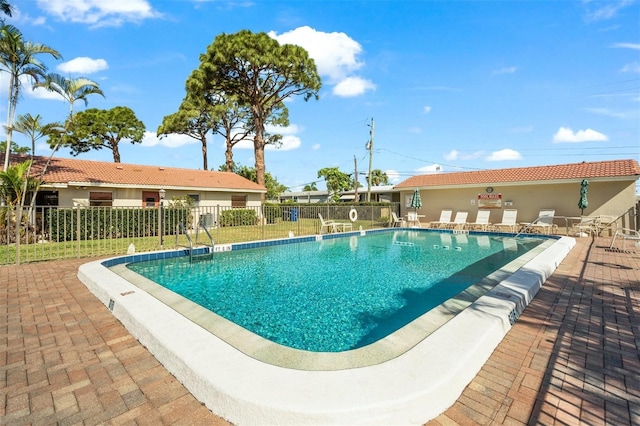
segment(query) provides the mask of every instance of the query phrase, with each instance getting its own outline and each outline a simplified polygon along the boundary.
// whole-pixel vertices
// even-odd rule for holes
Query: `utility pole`
[[[358,187],[358,172],[357,159],[355,155],[354,156],[354,202],[359,202]]]
[[[374,135],[374,121],[372,117],[370,128],[370,139],[366,146],[369,151],[369,158],[368,181],[368,187],[367,202],[371,202],[371,184],[372,178],[371,180],[372,166],[373,149]]]

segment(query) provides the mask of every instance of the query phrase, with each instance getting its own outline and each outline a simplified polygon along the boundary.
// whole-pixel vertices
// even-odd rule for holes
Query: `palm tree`
[[[25,187],[29,190],[34,188],[37,184],[33,179],[28,178],[27,171],[30,166],[31,161],[26,161],[10,167],[5,171],[0,172],[0,198],[5,201],[11,211],[21,199]]]
[[[82,100],[87,107],[88,101],[87,97],[92,94],[97,94],[104,97],[103,93],[99,87],[98,83],[84,77],[71,78],[67,78],[61,75],[54,73],[50,73],[45,76],[44,80],[35,84],[34,88],[41,87],[59,94],[63,99],[69,103],[70,108],[69,117],[71,118],[73,114],[73,106],[76,101]]]
[[[45,136],[52,134],[55,129],[60,127],[60,123],[54,123],[42,124],[42,118],[38,113],[35,117],[30,114],[19,115],[14,125],[14,130],[29,137],[31,141],[31,161],[27,172],[27,176],[30,176],[31,172],[31,165],[33,164],[35,153],[35,142]],[[25,186],[19,206],[24,207],[24,198],[26,194],[26,188],[27,182],[25,179]],[[30,214],[35,201],[35,192],[31,202],[29,214]]]
[[[73,118],[73,106],[76,101],[83,100],[86,107],[88,104],[88,96],[94,94],[105,96],[97,83],[84,77],[71,78],[67,78],[55,73],[46,75],[44,81],[36,83],[34,87],[41,87],[53,92],[58,93],[63,99],[69,103],[69,116],[63,128],[58,125],[54,124],[48,129],[48,134],[54,135],[58,133],[55,143],[52,144],[52,151],[46,163],[41,172],[40,178],[42,178],[45,174],[51,159],[60,146]]]
[[[388,185],[389,183],[389,179],[387,174],[381,170],[379,169],[375,169],[371,171],[371,185],[376,186],[384,185]]]
[[[6,126],[7,142],[3,170],[6,171],[8,167],[13,126],[23,77],[31,78],[36,84],[46,75],[47,66],[35,57],[40,54],[51,54],[56,60],[61,57],[60,53],[46,45],[24,41],[22,34],[16,27],[9,25],[1,25],[0,30],[0,69],[9,73],[8,105]]]
[[[0,11],[10,17],[12,16],[13,8],[6,0],[0,0]]]

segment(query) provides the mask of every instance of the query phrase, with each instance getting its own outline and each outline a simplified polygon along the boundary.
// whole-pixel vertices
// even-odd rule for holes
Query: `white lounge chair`
[[[597,235],[600,237],[605,230],[610,230],[610,232],[614,234],[617,230],[617,217],[612,215],[599,215],[597,221]]]
[[[321,226],[320,233],[322,234],[325,229],[328,232],[343,232],[347,230],[347,228],[352,231],[352,224],[343,222],[328,221],[324,220],[321,214],[319,212],[318,216],[321,222]]]
[[[487,231],[491,224],[489,221],[491,210],[478,210],[475,222],[468,223],[467,225],[468,229],[475,230]]]
[[[544,234],[550,234],[554,227],[553,221],[555,213],[555,209],[543,209],[539,211],[538,218],[532,223],[523,223],[524,229],[526,231],[543,233]]]
[[[406,222],[405,222],[404,218],[399,218],[395,212],[392,212],[391,215],[392,215],[392,219],[391,226],[394,227],[402,227],[406,226]]]
[[[598,217],[583,216],[580,218],[580,222],[574,223],[572,226],[571,235],[579,237],[586,237],[590,235],[596,235],[599,230],[598,224],[599,220]]]
[[[442,210],[441,213],[440,217],[438,221],[433,221],[428,224],[429,228],[439,228],[444,227],[448,226],[446,225],[451,223],[452,210]]]
[[[622,239],[622,249],[625,250],[625,244],[627,240],[635,241],[636,246],[640,246],[640,232],[629,228],[618,228],[614,233],[611,243],[609,248],[613,248],[615,243],[616,239]]]
[[[468,212],[464,211],[459,211],[458,213],[457,211],[454,220],[448,224],[445,225],[446,228],[451,229],[455,229],[457,230],[464,229],[467,223]]]
[[[516,221],[517,217],[517,209],[506,209],[503,211],[502,222],[492,225],[499,231],[505,230],[508,232],[515,233],[517,230],[517,226],[518,226]]]

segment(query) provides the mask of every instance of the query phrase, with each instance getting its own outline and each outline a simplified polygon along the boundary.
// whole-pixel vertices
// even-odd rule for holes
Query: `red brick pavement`
[[[582,239],[543,287],[476,377],[468,386],[455,404],[428,425],[523,424],[589,424],[640,424],[640,249],[625,253],[605,250],[608,239]],[[89,259],[0,267],[0,419],[1,424],[191,424],[228,425],[199,402],[138,343],[76,277],[78,266]]]

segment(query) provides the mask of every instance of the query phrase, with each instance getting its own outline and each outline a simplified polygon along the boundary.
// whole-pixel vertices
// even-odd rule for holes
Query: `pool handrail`
[[[214,242],[213,238],[204,223],[204,217],[201,217],[196,230],[196,246],[198,245],[198,241],[199,229],[202,228],[207,236],[209,240],[209,244],[202,243],[205,247],[206,246],[210,247],[210,252],[211,256],[213,256],[214,250]]]
[[[184,247],[190,250],[189,251],[190,262],[192,261],[193,243],[193,242],[186,229],[183,223],[179,222],[176,226],[176,247]],[[187,239],[189,243],[189,246],[179,245],[178,243],[178,239],[181,232],[184,234]]]
[[[183,247],[189,249],[189,256],[190,262],[193,262],[193,255],[194,243],[192,239],[188,233],[183,223],[179,222],[176,226],[176,247]],[[204,225],[201,219],[196,230],[196,234],[195,245],[198,246],[198,240],[199,228],[202,227],[209,238],[210,244],[201,243],[202,245],[210,248],[208,254],[213,257],[214,249],[214,243],[213,239],[211,235]],[[181,232],[185,235],[189,243],[189,246],[181,245],[178,244],[178,238]]]

